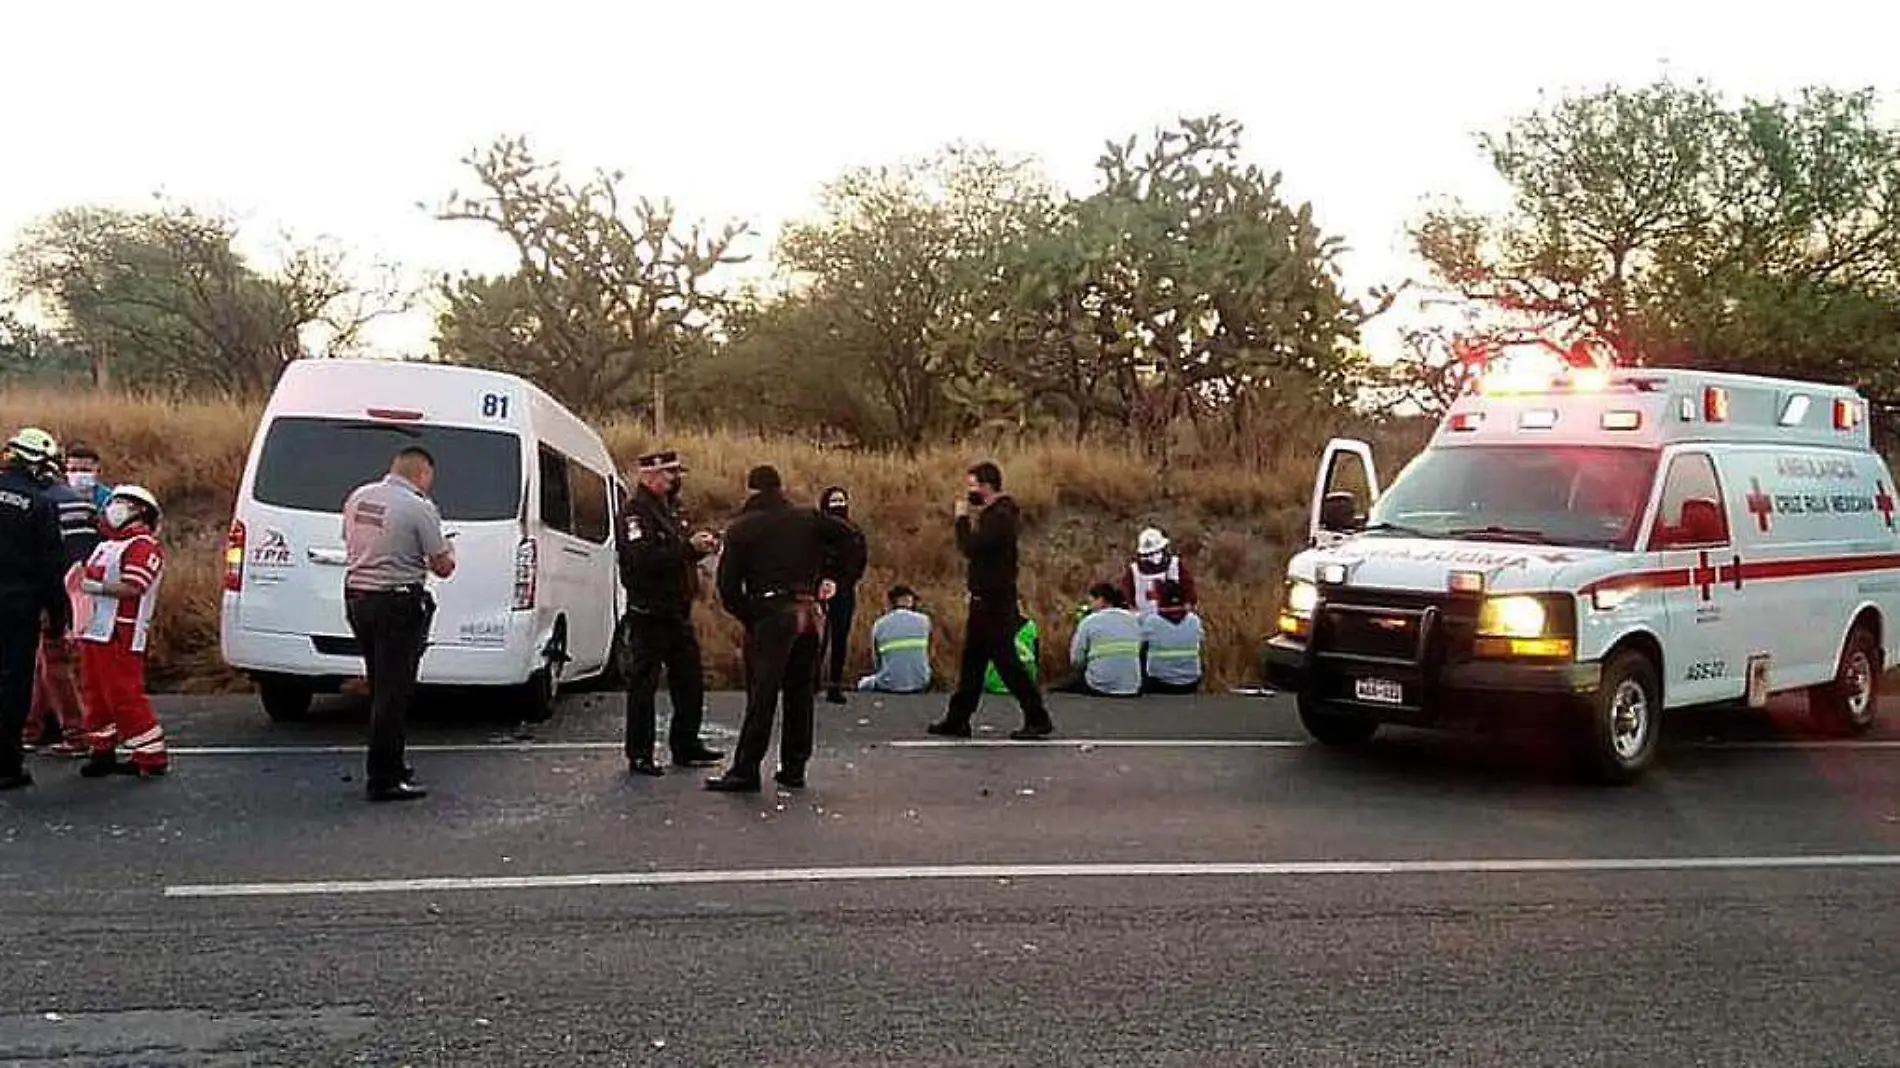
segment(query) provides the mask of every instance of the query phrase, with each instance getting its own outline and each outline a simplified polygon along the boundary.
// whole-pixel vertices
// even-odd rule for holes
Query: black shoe
[[[834,687],[826,691],[825,698],[828,704],[839,705],[843,705],[847,703],[846,698],[841,689]]]
[[[366,795],[371,802],[389,802],[418,800],[427,796],[428,790],[410,783],[405,782],[385,787],[370,787]]]
[[[415,769],[411,766],[405,764],[402,772],[401,781],[413,785],[419,785]]]
[[[129,765],[121,765],[114,753],[93,754],[80,769],[80,775],[88,779],[109,777],[123,772]]]
[[[673,753],[672,762],[676,767],[708,767],[717,765],[725,756],[724,752],[701,746],[693,750]]]
[[[1054,732],[1054,725],[1050,723],[1023,727],[1010,733],[1009,739],[1021,741],[1038,740],[1051,736]]]
[[[782,769],[774,774],[774,782],[785,789],[794,790],[804,789],[807,785],[805,776],[802,771],[794,773]]]
[[[972,737],[971,727],[967,724],[960,726],[953,725],[946,721],[936,721],[927,725],[926,733],[937,736],[967,739]]]
[[[706,789],[713,792],[754,793],[762,792],[762,783],[758,778],[737,776],[729,772],[720,776],[708,779],[705,784]]]
[[[31,774],[24,769],[5,774],[0,774],[0,792],[24,788],[33,785],[34,780]]]
[[[661,777],[665,775],[665,769],[651,757],[629,760],[629,774],[636,776]]]

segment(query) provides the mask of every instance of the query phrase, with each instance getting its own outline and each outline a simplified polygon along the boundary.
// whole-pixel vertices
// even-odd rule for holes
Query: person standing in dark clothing
[[[932,735],[966,738],[971,735],[971,720],[981,700],[987,667],[993,663],[1000,679],[1021,707],[1025,724],[1009,736],[1015,740],[1034,740],[1052,735],[1054,726],[1039,689],[1017,656],[1014,640],[1019,618],[1018,573],[1018,532],[1021,514],[1012,498],[1002,492],[1002,473],[995,463],[983,461],[966,472],[966,495],[957,503],[955,532],[958,549],[968,560],[969,607],[958,682],[944,718],[927,726]]]
[[[715,765],[725,754],[705,745],[700,735],[704,717],[704,684],[702,655],[690,612],[698,590],[697,569],[699,562],[718,548],[718,538],[709,531],[690,532],[677,504],[685,469],[677,453],[668,449],[639,456],[639,483],[627,501],[616,540],[620,574],[627,596],[627,613],[622,625],[627,671],[625,752],[631,774],[659,776],[665,772],[654,756],[657,728],[656,697],[662,670],[666,673],[671,707],[669,745],[674,766],[699,767]]]
[[[71,607],[63,581],[67,568],[56,506],[44,492],[38,473],[59,452],[51,435],[34,427],[21,431],[5,444],[0,470],[0,792],[32,785],[32,780],[24,765],[23,732],[33,700],[37,654],[44,635],[64,635],[69,626]]]
[[[849,519],[849,497],[843,486],[826,487],[820,497],[820,510],[847,530],[849,536],[836,573],[827,575],[835,585],[835,592],[826,606],[824,681],[828,704],[844,704],[844,672],[856,603],[856,590],[868,564],[868,549],[863,532]]]
[[[813,746],[814,697],[820,634],[825,622],[822,603],[835,592],[832,579],[851,541],[851,529],[819,510],[796,508],[786,497],[777,470],[765,465],[750,471],[746,487],[753,492],[729,533],[718,571],[718,591],[722,607],[746,627],[744,651],[748,706],[730,769],[707,782],[708,790],[752,793],[762,789],[761,768],[769,743],[776,706],[783,700],[784,716],[775,782],[788,789],[802,789]]]

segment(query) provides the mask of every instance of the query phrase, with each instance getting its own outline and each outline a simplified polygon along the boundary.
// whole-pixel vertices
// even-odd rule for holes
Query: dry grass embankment
[[[915,458],[821,448],[804,441],[722,433],[683,433],[667,443],[683,451],[690,467],[685,504],[698,522],[719,523],[740,506],[745,472],[757,462],[777,464],[795,498],[809,502],[828,483],[848,486],[871,546],[871,567],[861,591],[852,671],[866,666],[865,638],[889,585],[902,581],[921,591],[939,627],[933,651],[941,688],[953,675],[961,624],[961,566],[949,529],[964,469],[977,458],[995,457],[1025,514],[1023,589],[1026,607],[1044,627],[1044,677],[1064,666],[1073,610],[1090,582],[1113,578],[1126,561],[1139,528],[1152,523],[1166,530],[1197,573],[1209,635],[1210,682],[1224,687],[1254,680],[1258,645],[1272,624],[1286,546],[1303,536],[1306,501],[1324,432],[1315,426],[1205,443],[1167,478],[1130,451],[1049,443],[935,448]],[[167,504],[171,554],[149,671],[153,689],[216,693],[245,687],[221,661],[217,641],[221,540],[258,413],[256,407],[212,402],[174,403],[109,396],[12,392],[0,397],[0,426],[42,425],[62,441],[85,440],[104,453],[107,478],[146,484]],[[737,626],[708,602],[697,613],[712,685],[734,688],[739,667]],[[602,431],[623,465],[652,445],[650,433],[638,425],[613,424]],[[1414,441],[1386,450],[1390,464]]]

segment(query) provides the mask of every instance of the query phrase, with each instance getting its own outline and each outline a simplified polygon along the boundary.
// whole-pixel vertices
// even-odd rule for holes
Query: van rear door
[[[245,630],[311,636],[319,652],[343,652],[350,633],[342,606],[344,547],[340,506],[353,488],[384,476],[396,451],[413,444],[428,450],[437,464],[432,492],[462,565],[452,580],[436,587],[440,608],[432,640],[435,644],[503,644],[512,596],[513,558],[519,538],[523,482],[521,437],[513,431],[332,416],[284,415],[272,420],[261,448],[248,500],[240,503],[248,548],[237,622]]]

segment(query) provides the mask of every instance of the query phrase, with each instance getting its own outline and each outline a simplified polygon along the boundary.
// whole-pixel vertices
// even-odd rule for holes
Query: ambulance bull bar
[[[1261,661],[1267,685],[1338,711],[1389,722],[1424,725],[1482,715],[1496,704],[1565,707],[1566,699],[1591,695],[1600,687],[1601,665],[1595,662],[1483,659],[1471,655],[1476,617],[1452,601],[1422,600],[1416,595],[1381,596],[1377,591],[1358,591],[1350,603],[1328,600],[1315,607],[1313,627],[1306,642],[1283,635],[1268,640]],[[1359,690],[1359,680],[1377,680],[1381,685],[1375,701]]]

